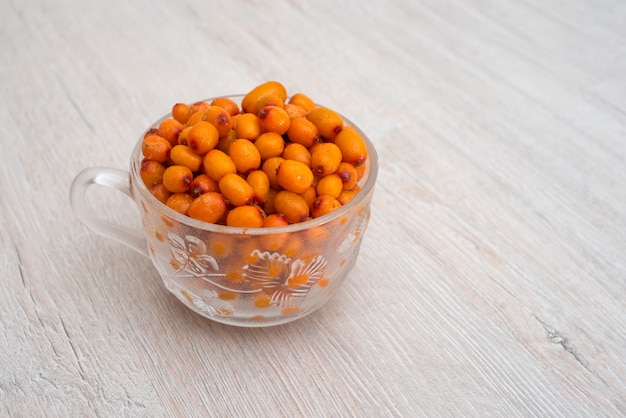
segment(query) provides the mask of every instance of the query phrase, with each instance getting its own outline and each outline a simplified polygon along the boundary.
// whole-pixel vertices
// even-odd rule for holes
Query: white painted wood
[[[11,416],[626,416],[626,6],[622,1],[483,1],[263,2],[69,1],[42,2],[5,0],[0,3],[0,219],[0,415]],[[127,167],[129,151],[143,130],[176,103],[242,91],[273,78],[338,110],[362,126],[379,148],[380,170],[371,220],[356,268],[333,300],[314,315],[287,325],[265,329],[239,329],[216,324],[189,311],[165,290],[148,260],[82,226],[69,209],[68,190],[73,177],[86,166]],[[138,224],[136,209],[127,198],[95,189],[89,199],[105,215],[132,228]]]

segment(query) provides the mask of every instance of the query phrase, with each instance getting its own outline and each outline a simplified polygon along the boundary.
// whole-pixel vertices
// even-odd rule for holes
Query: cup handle
[[[149,258],[146,242],[141,232],[130,230],[121,226],[95,216],[85,202],[86,191],[91,185],[96,184],[112,188],[122,192],[132,198],[129,186],[129,173],[118,169],[99,167],[91,167],[83,170],[77,175],[72,184],[70,190],[70,203],[74,212],[80,221],[98,234],[115,239],[141,254]]]

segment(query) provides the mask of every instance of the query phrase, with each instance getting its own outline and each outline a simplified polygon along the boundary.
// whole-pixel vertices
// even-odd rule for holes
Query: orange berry
[[[209,106],[205,112],[203,119],[208,122],[215,126],[218,132],[218,136],[221,137],[225,135],[230,131],[232,126],[230,113],[225,109],[221,107],[217,106]]]
[[[367,168],[367,163],[366,165],[365,163],[354,167],[357,173],[357,181],[360,181],[364,176],[366,172]]]
[[[277,195],[278,191],[278,190],[274,188],[270,188],[268,192],[267,196],[264,202],[263,203],[263,209],[266,214],[272,214],[276,212],[275,206],[274,204],[275,196]]]
[[[228,111],[231,116],[233,116],[239,113],[239,108],[238,104],[231,99],[226,97],[220,97],[212,100],[210,105],[214,106],[218,106]]]
[[[170,157],[173,163],[178,165],[182,165],[188,167],[191,171],[195,172],[199,170],[202,164],[203,158],[199,155],[194,152],[189,146],[185,145],[176,145],[171,149],[170,153]]]
[[[166,189],[172,193],[182,193],[188,191],[193,178],[193,173],[189,168],[181,165],[171,165],[164,170],[163,177],[163,184],[166,188]]]
[[[182,124],[185,124],[191,115],[191,111],[190,106],[185,103],[176,103],[172,108],[172,115],[175,120]]]
[[[311,165],[311,156],[310,152],[307,147],[301,144],[295,143],[290,143],[286,145],[282,154],[282,158],[301,162],[310,167]]]
[[[354,128],[347,126],[335,137],[335,143],[340,149],[342,156],[342,161],[358,166],[363,164],[367,158],[367,146],[364,140],[358,132]]]
[[[325,176],[333,173],[338,169],[339,165],[342,161],[342,154],[339,147],[333,143],[317,143],[311,150],[311,168],[316,175],[321,176]]]
[[[254,190],[251,185],[247,183],[245,179],[236,174],[228,173],[221,178],[218,183],[220,192],[229,203],[235,206],[240,206],[249,204],[254,199]]]
[[[287,135],[292,142],[301,144],[307,148],[313,146],[319,140],[320,132],[314,123],[304,117],[298,117],[291,120],[291,123],[287,131]]]
[[[260,170],[256,170],[251,172],[247,175],[246,180],[254,190],[254,201],[258,203],[263,203],[267,197],[270,187],[269,179],[267,175],[264,171]]]
[[[284,138],[283,140],[282,136],[274,132],[267,132],[262,134],[255,140],[254,145],[259,152],[260,156],[262,160],[267,160],[268,158],[281,156],[285,147]]]
[[[190,105],[190,111],[191,115],[196,114],[194,113],[200,112],[204,113],[207,109],[209,105],[207,102],[203,101],[198,101]]]
[[[186,124],[187,127],[191,127],[198,123],[199,122],[203,121],[205,111],[202,110],[192,113],[188,120]]]
[[[287,226],[289,223],[285,217],[284,215],[277,213],[273,213],[264,218],[263,227],[276,227]]]
[[[165,202],[167,206],[176,211],[182,214],[186,215],[190,206],[194,199],[192,196],[187,193],[174,193]]]
[[[288,131],[291,121],[291,119],[288,114],[283,108],[276,106],[265,106],[258,112],[258,121],[261,128],[264,132],[274,132],[280,135],[284,134]]]
[[[223,217],[227,209],[227,205],[222,194],[215,192],[208,192],[194,199],[188,210],[188,215],[193,218],[210,223],[215,223]]]
[[[316,189],[317,195],[328,195],[337,198],[341,192],[343,188],[343,183],[341,178],[336,174],[331,174],[321,178],[316,185]]]
[[[240,206],[233,209],[227,214],[226,221],[226,225],[230,226],[246,228],[259,228],[263,226],[264,218],[262,211],[257,206],[251,205]]]
[[[162,184],[164,183],[158,183],[150,188],[150,191],[153,196],[158,200],[165,204],[168,198],[170,197],[172,193]]]
[[[237,139],[230,144],[228,153],[235,164],[238,171],[244,174],[259,168],[261,164],[261,156],[255,144],[246,139]]]
[[[190,131],[192,128],[192,126],[187,126],[181,131],[178,137],[178,144],[183,145],[188,145],[188,135]]]
[[[197,154],[202,155],[215,148],[219,140],[219,134],[217,128],[209,122],[205,121],[200,121],[194,125],[190,132],[189,132],[187,141],[190,148]]]
[[[290,103],[283,105],[283,107],[290,117],[292,119],[299,117],[305,117],[308,112],[300,106],[293,104],[288,104]]]
[[[282,188],[278,182],[277,177],[277,172],[279,167],[283,161],[286,161],[281,157],[271,157],[264,162],[262,166],[262,170],[267,176],[271,187],[275,189],[280,189]]]
[[[343,184],[342,190],[350,190],[357,184],[358,180],[358,176],[357,171],[352,164],[342,161],[339,165],[335,173],[339,176]]]
[[[144,137],[142,141],[142,153],[145,157],[149,159],[157,162],[162,163],[166,162],[169,158],[172,147],[169,141],[162,137],[155,134],[151,134]]]
[[[157,184],[162,183],[163,175],[165,168],[162,164],[152,160],[145,159],[141,162],[140,169],[140,176],[144,184],[148,188],[150,188]]]
[[[216,144],[216,149],[218,149],[228,154],[230,146],[237,138],[238,140],[237,135],[235,129],[231,129],[227,134],[221,137],[220,138],[217,145]]]
[[[287,97],[287,93],[285,87],[280,83],[276,81],[268,81],[256,86],[246,94],[242,101],[242,108],[243,112],[248,112],[256,115],[260,109],[258,106],[258,102],[265,96],[275,96],[279,98],[284,102]]]
[[[249,113],[245,113],[238,118],[235,126],[235,130],[237,138],[247,139],[252,141],[256,140],[261,133],[261,129],[258,118],[255,114]]]
[[[342,191],[337,198],[337,199],[341,205],[345,205],[346,204],[356,196],[356,192],[355,192],[351,190],[342,190]]]
[[[236,173],[237,169],[235,164],[231,158],[225,152],[215,149],[213,149],[206,153],[203,159],[203,165],[205,173],[214,180],[219,182],[220,179],[225,175],[229,173]]]
[[[276,175],[276,180],[281,187],[289,191],[296,193],[302,193],[310,187],[314,178],[313,173],[309,167],[300,162],[292,160],[284,160],[279,166]]]
[[[338,200],[331,196],[325,195],[319,195],[315,200],[311,208],[311,214],[316,218],[327,214],[341,207],[341,202],[340,204]]]
[[[311,186],[306,190],[303,192],[298,194],[305,200],[310,209],[312,206],[314,201],[317,196],[317,194],[316,187]]]
[[[312,109],[307,115],[307,119],[314,123],[321,135],[328,140],[333,140],[338,133],[343,129],[343,120],[339,114],[330,109],[323,107]]]
[[[191,196],[195,198],[205,193],[210,192],[219,192],[218,182],[209,177],[207,174],[198,174],[193,180],[190,186],[189,192]]]
[[[293,104],[299,106],[304,109],[307,113],[311,111],[317,107],[314,101],[306,95],[302,93],[295,93],[288,101],[289,104]]]
[[[276,106],[282,108],[284,107],[284,101],[280,97],[273,94],[268,94],[270,95],[264,96],[258,100],[255,106],[255,108],[259,110],[260,111],[263,107],[268,106]],[[258,116],[258,111],[257,114]]]
[[[161,122],[158,128],[158,135],[166,139],[172,146],[178,144],[178,137],[180,133],[184,127],[180,122],[172,118],[166,119]]]
[[[282,214],[291,223],[298,223],[306,220],[309,215],[309,208],[303,198],[297,194],[286,190],[282,190],[276,194],[274,201],[274,205],[276,212]]]

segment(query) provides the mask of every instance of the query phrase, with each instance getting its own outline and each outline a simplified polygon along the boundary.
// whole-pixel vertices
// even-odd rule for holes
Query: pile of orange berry
[[[156,198],[177,212],[205,222],[248,228],[282,226],[322,216],[349,202],[359,190],[358,182],[365,173],[367,154],[366,142],[353,127],[345,125],[341,116],[331,109],[317,105],[306,94],[298,93],[288,97],[284,85],[275,81],[269,81],[255,87],[244,96],[240,104],[226,96],[190,104],[178,103],[173,106],[170,117],[145,133],[142,143],[142,159],[140,173],[143,182]]]

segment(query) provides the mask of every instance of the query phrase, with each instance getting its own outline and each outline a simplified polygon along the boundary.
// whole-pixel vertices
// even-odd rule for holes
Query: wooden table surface
[[[626,416],[626,2],[615,0],[434,1],[310,2],[287,1],[213,2],[199,1],[4,1],[0,1],[0,156],[0,416],[282,416],[286,417],[401,416]],[[275,80],[343,113],[363,128],[378,149],[380,167],[370,222],[355,268],[331,301],[314,314],[284,326],[252,329],[220,325],[190,311],[165,289],[150,261],[113,240],[99,236],[79,222],[69,206],[69,186],[79,170],[93,165],[127,169],[130,151],[142,132],[176,103],[247,91],[265,80]],[[95,211],[132,229],[140,223],[135,205],[123,194],[97,188],[88,198]]]

